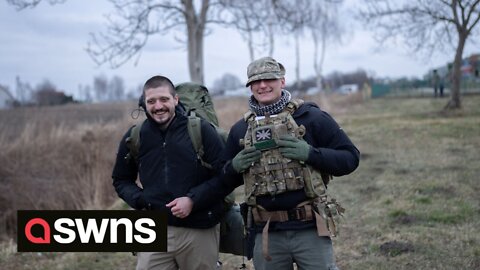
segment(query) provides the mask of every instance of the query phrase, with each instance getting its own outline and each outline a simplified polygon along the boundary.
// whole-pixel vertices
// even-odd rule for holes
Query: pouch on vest
[[[257,117],[251,112],[244,117],[248,124],[247,131],[244,138],[241,142],[246,147],[253,146],[262,151],[262,157],[244,172],[245,193],[246,201],[250,206],[256,206],[256,196],[267,195],[273,196],[289,191],[304,189],[307,197],[313,199],[325,194],[326,188],[322,174],[303,162],[283,157],[275,142],[280,137],[285,135],[292,136],[302,140],[305,133],[305,126],[298,126],[292,116],[293,109],[287,110],[276,115],[261,117]]]
[[[325,236],[336,237],[340,231],[338,226],[341,218],[345,210],[335,199],[329,198],[325,195],[316,200],[314,204],[315,208],[316,221],[317,225],[317,231],[319,236]]]

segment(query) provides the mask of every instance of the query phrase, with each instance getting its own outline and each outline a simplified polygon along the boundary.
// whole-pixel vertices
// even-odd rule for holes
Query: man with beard
[[[202,186],[208,181],[214,181],[221,167],[219,158],[223,148],[223,144],[214,127],[204,120],[200,121],[205,161],[212,165],[212,170],[201,165],[189,136],[187,124],[188,120],[179,106],[179,100],[173,84],[167,77],[155,76],[145,82],[142,96],[139,101],[147,116],[139,131],[140,144],[136,158],[126,158],[131,154],[127,145],[131,134],[131,128],[124,136],[120,144],[112,176],[115,189],[119,196],[131,207],[138,210],[147,209],[167,212],[168,219],[167,236],[167,252],[138,252],[137,269],[214,269],[218,258],[219,232],[219,221],[222,214],[223,198],[211,200],[207,203],[196,202],[196,192],[202,192]],[[141,187],[135,183],[138,175]]]

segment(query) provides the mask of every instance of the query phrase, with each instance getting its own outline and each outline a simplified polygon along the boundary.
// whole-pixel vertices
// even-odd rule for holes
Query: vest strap
[[[271,256],[269,255],[268,248],[269,244],[268,237],[268,232],[270,221],[270,219],[268,219],[262,231],[262,254],[265,259],[265,260],[270,261],[272,260]]]
[[[302,104],[303,106],[304,100],[300,99],[299,99],[291,99],[289,103],[286,105],[285,110],[287,111],[292,115]]]

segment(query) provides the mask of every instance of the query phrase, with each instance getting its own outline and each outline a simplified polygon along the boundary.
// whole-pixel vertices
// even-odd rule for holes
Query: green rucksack
[[[213,169],[211,165],[203,159],[205,153],[203,148],[201,128],[201,119],[204,119],[214,126],[217,132],[224,142],[226,142],[227,136],[227,132],[220,128],[212,100],[206,87],[195,83],[188,82],[177,85],[175,89],[180,100],[179,105],[183,108],[188,119],[187,125],[189,136],[201,165],[209,169]],[[238,255],[243,255],[243,241],[244,237],[243,228],[243,220],[239,212],[239,207],[235,203],[235,196],[233,192],[228,195],[224,198],[226,212],[221,222],[220,252]],[[137,163],[140,146],[140,131],[144,121],[142,124],[136,125],[130,130],[130,135],[126,140],[126,144],[129,151],[125,159],[132,159]]]
[[[180,104],[184,109],[188,118],[188,130],[193,146],[202,165],[210,169],[213,167],[203,160],[204,150],[202,142],[201,125],[201,119],[206,120],[215,127],[216,131],[225,143],[227,138],[227,134],[224,130],[220,128],[212,100],[208,92],[208,90],[205,86],[198,84],[188,82],[177,85],[175,89],[180,99]],[[234,203],[234,196],[233,198],[229,203]]]

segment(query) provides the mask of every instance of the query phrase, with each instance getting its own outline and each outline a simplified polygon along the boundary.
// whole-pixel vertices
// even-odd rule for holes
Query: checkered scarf
[[[258,102],[254,97],[253,95],[250,97],[249,102],[249,106],[252,111],[253,112],[258,116],[265,116],[266,114],[273,115],[282,112],[285,107],[291,99],[291,95],[287,90],[283,89],[282,92],[280,100],[272,104],[265,106],[261,106]]]

